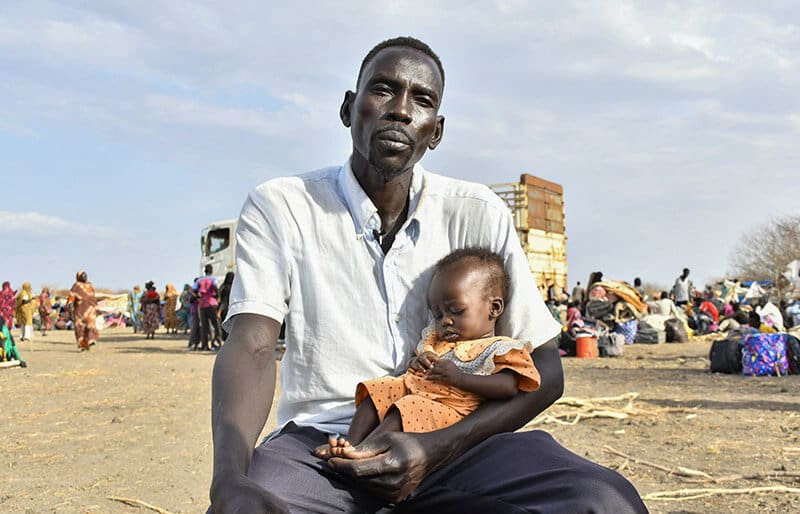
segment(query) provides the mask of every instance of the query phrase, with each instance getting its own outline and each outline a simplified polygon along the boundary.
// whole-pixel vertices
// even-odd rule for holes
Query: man
[[[684,268],[681,275],[677,278],[673,287],[674,303],[680,307],[685,307],[689,300],[692,287],[692,283],[688,279],[690,271],[688,268]]]
[[[586,291],[581,285],[581,281],[578,281],[572,291],[571,300],[579,308],[584,302]]]
[[[199,325],[201,345],[201,350],[210,351],[209,342],[210,333],[212,326],[214,330],[213,343],[213,348],[217,348],[221,345],[220,332],[221,332],[217,315],[218,304],[217,295],[218,290],[216,280],[212,275],[213,267],[209,264],[204,267],[205,276],[196,280],[193,286],[193,290],[197,299],[197,309],[199,317]]]
[[[633,285],[635,290],[638,292],[643,301],[646,301],[647,299],[642,283],[642,281],[640,277],[636,277],[635,276]]]
[[[230,336],[216,359],[213,380],[212,411],[214,470],[210,494],[213,513],[312,512],[515,512],[539,510],[553,512],[641,512],[646,510],[633,487],[617,474],[570,453],[541,431],[509,434],[557,400],[563,389],[563,375],[553,338],[560,330],[542,302],[506,207],[488,188],[428,173],[418,163],[427,149],[434,150],[443,138],[444,118],[438,114],[445,77],[438,57],[426,44],[411,38],[398,38],[378,44],[363,60],[355,91],[346,91],[339,118],[352,134],[352,155],[344,165],[266,182],[251,193],[242,210],[237,233],[237,269],[226,323]],[[384,433],[367,439],[347,452],[346,458],[317,459],[311,452],[333,433],[345,433],[354,410],[353,395],[358,381],[404,371],[428,319],[426,292],[432,265],[455,247],[484,246],[504,256],[513,284],[506,312],[498,321],[498,333],[532,341],[533,359],[542,377],[542,388],[504,401],[487,401],[465,419],[445,429],[428,433]],[[286,351],[281,362],[281,392],[277,414],[280,431],[253,450],[269,413],[275,386],[274,349],[282,320],[286,319]]]

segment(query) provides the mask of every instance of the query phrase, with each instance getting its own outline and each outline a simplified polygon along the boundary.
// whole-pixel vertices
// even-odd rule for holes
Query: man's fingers
[[[385,473],[386,467],[385,459],[383,455],[377,455],[368,457],[356,457],[344,458],[334,457],[328,460],[329,465],[336,471],[343,474],[358,478],[370,477],[379,475]],[[357,448],[352,446],[348,451]]]

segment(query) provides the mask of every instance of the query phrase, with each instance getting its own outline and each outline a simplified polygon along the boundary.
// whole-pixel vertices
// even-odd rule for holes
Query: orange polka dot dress
[[[457,422],[476,409],[482,399],[477,395],[437,381],[429,380],[422,374],[418,374],[410,369],[400,377],[385,377],[358,383],[355,400],[357,406],[367,398],[372,398],[381,422],[391,408],[395,408],[400,412],[404,432],[427,432],[447,427]],[[540,386],[540,376],[531,358],[532,343],[500,336],[452,343],[438,340],[433,330],[428,328],[417,348],[417,355],[427,351],[433,352],[441,358],[453,361],[462,372],[478,375],[489,375],[507,369],[515,373],[520,391],[534,391]]]

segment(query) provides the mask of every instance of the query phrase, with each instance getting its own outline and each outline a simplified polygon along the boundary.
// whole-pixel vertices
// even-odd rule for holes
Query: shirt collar
[[[371,200],[366,194],[356,178],[351,166],[351,158],[348,158],[340,169],[337,181],[340,191],[346,202],[353,221],[356,233],[361,236],[374,230],[380,230],[380,220],[376,208]],[[407,225],[407,230],[412,230],[411,234],[418,234],[419,221],[418,217],[424,194],[426,181],[425,177],[426,171],[418,162],[413,168],[409,194],[409,213]]]

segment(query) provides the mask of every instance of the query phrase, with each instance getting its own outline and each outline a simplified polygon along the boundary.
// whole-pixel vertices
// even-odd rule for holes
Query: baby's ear
[[[500,317],[504,310],[504,301],[502,297],[492,297],[491,302],[490,319],[496,319]]]

